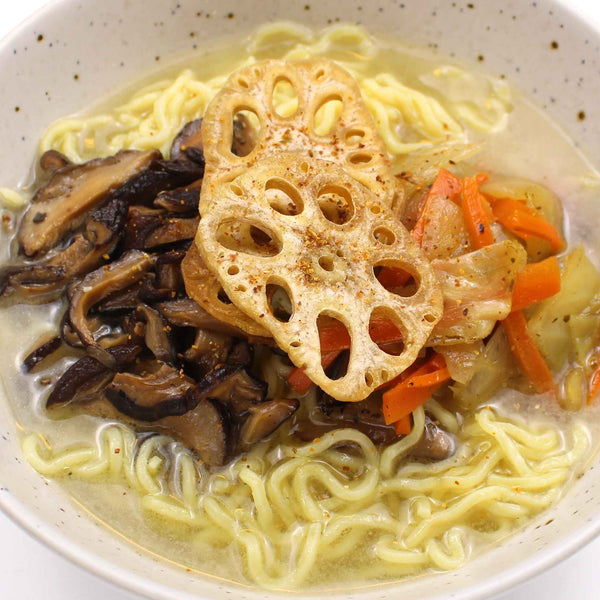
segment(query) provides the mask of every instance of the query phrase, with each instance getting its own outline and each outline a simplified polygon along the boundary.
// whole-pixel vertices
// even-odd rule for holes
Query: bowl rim
[[[0,510],[23,531],[52,551],[106,583],[144,598],[155,600],[203,600],[205,597],[150,580],[99,556],[55,529],[17,498],[7,488],[0,488]],[[567,535],[554,541],[543,550],[536,552],[520,563],[502,572],[502,577],[490,578],[478,583],[468,585],[452,593],[443,593],[432,596],[428,600],[447,600],[451,597],[456,600],[492,600],[559,564],[600,536],[600,509],[596,516]],[[5,51],[34,23],[74,2],[74,0],[46,0],[46,2],[23,20],[0,40],[0,53]],[[600,41],[600,20],[592,18],[566,0],[543,0],[549,6],[554,5],[585,28]],[[255,597],[274,598],[282,594],[254,588],[245,592]],[[314,600],[318,591],[307,590],[306,595],[302,592],[292,594],[299,600],[309,597]],[[390,589],[402,582],[391,582],[380,589]],[[557,502],[564,500],[562,496]]]

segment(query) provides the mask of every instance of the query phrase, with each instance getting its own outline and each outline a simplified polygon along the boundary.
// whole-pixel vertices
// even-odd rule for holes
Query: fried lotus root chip
[[[264,337],[270,337],[269,331],[246,315],[225,297],[221,284],[205,265],[197,249],[196,244],[192,244],[186,254],[181,264],[182,275],[184,280],[187,294],[211,315],[217,319],[236,327],[250,335]]]
[[[271,60],[257,63],[234,72],[209,105],[203,118],[202,135],[206,166],[200,203],[204,206],[211,202],[215,187],[225,181],[229,181],[265,158],[283,152],[307,152],[312,157],[331,161],[341,165],[351,176],[371,190],[386,205],[398,204],[400,189],[392,173],[389,157],[372,118],[365,105],[355,80],[343,69],[331,61],[319,58],[294,62]],[[255,131],[254,147],[244,156],[237,156],[232,151],[235,117],[239,113],[249,115],[251,121],[260,123],[259,131]],[[275,105],[274,95],[281,85],[287,85],[288,92],[293,88],[297,96],[297,109],[291,96],[286,107]]]
[[[391,213],[377,197],[335,164],[294,153],[266,159],[231,182],[216,187],[213,201],[203,211],[196,241],[207,267],[216,274],[229,298],[253,319],[270,331],[278,345],[322,389],[340,401],[359,401],[412,364],[442,313],[442,298],[433,270],[405,228],[391,218]],[[324,316],[339,321],[349,341],[350,349],[346,374],[338,379],[329,379],[321,366],[326,347],[322,348],[319,328]],[[400,333],[402,341],[392,354],[379,347],[370,337],[372,320],[388,320]],[[385,288],[375,276],[381,267],[393,267],[408,272],[412,283],[396,293]]]

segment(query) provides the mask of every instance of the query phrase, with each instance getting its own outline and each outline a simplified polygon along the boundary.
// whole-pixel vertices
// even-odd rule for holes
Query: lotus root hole
[[[218,225],[216,233],[216,241],[222,246],[232,251],[259,256],[270,257],[277,255],[282,250],[282,245],[278,238],[262,225],[250,223],[239,219],[230,218],[224,220]]]
[[[313,129],[316,135],[321,136],[327,136],[333,131],[337,124],[342,113],[344,104],[340,96],[336,95],[327,97],[318,107],[314,114],[313,121]]]
[[[243,196],[244,192],[240,186],[234,183],[233,183],[229,185],[231,190],[236,196],[240,197]]]
[[[395,295],[408,298],[413,296],[417,293],[419,286],[419,282],[407,268],[401,263],[394,261],[386,261],[375,264],[373,268],[374,275],[383,288]]]
[[[429,323],[434,323],[438,320],[437,319],[435,315],[427,314],[423,317],[425,318],[423,319]]]
[[[302,345],[300,341],[292,341],[290,345],[290,346],[294,348],[298,348]]]
[[[228,305],[232,305],[231,301],[221,286],[217,294],[217,299],[223,304]]]
[[[272,93],[272,105],[276,114],[283,118],[287,118],[292,116],[297,112],[298,106],[298,95],[296,90],[292,83],[286,78],[279,78],[274,85]]]
[[[323,255],[318,259],[318,263],[321,268],[326,271],[330,272],[334,271],[335,267],[335,261],[333,256],[329,255]]]
[[[325,72],[324,69],[320,68],[321,69],[318,69],[314,76],[314,77],[316,81],[320,81],[325,76]]]
[[[349,190],[344,187],[335,185],[326,185],[320,192],[318,198],[318,205],[324,217],[329,221],[338,225],[342,225],[350,221],[354,214],[354,204]]]
[[[373,235],[376,241],[384,245],[392,245],[396,242],[396,237],[394,233],[388,228],[383,226],[379,226],[373,231]]]
[[[358,152],[348,156],[348,160],[352,165],[359,166],[363,166],[369,164],[373,159],[373,155],[369,153],[363,152]]]
[[[369,335],[371,339],[383,353],[393,356],[400,356],[403,352],[405,348],[400,328],[394,322],[393,313],[385,308],[377,307],[371,314],[369,325]],[[382,373],[383,381],[388,379]]]
[[[256,112],[250,109],[238,109],[233,112],[232,123],[232,138],[231,153],[238,157],[244,157],[250,154],[256,146],[261,132],[261,122]]]
[[[248,89],[249,87],[248,81],[245,79],[240,77],[239,79],[238,77],[238,83],[240,86],[241,87],[245,89]]]
[[[277,212],[283,215],[290,216],[294,216],[300,214],[304,208],[303,202],[299,192],[296,188],[283,179],[273,178],[267,181],[265,185],[265,195],[271,207]]]
[[[358,145],[365,136],[365,132],[361,130],[357,129],[352,129],[347,131],[345,135],[345,139],[347,144],[352,145]]]
[[[372,373],[368,371],[368,372],[365,373],[365,384],[369,387],[373,386],[375,382],[374,377]]]
[[[238,266],[236,265],[232,265],[227,269],[227,273],[232,276],[239,274],[240,270]]]
[[[293,305],[289,294],[283,286],[273,283],[268,283],[265,289],[267,305],[271,314],[280,322],[287,323],[291,319],[293,312]]]
[[[319,335],[321,355],[325,373],[329,379],[340,379],[346,375],[352,342],[350,334],[345,324],[338,318],[328,313],[321,313],[317,319],[317,327]],[[339,352],[341,348],[344,352]]]

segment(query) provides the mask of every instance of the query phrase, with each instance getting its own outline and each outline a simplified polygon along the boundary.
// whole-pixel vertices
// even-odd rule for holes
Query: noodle
[[[354,429],[338,429],[309,444],[291,446],[285,428],[219,472],[210,472],[184,448],[161,434],[139,439],[130,428],[112,423],[99,428],[96,442],[60,448],[50,446],[38,433],[24,436],[22,447],[26,459],[41,475],[97,482],[121,482],[138,492],[143,513],[167,524],[184,526],[199,556],[208,548],[236,547],[246,577],[260,586],[273,589],[289,589],[338,577],[340,562],[350,574],[354,565],[360,578],[396,577],[428,568],[453,570],[469,559],[474,539],[492,542],[552,505],[590,445],[584,425],[574,424],[571,439],[566,441],[551,426],[540,428],[510,419],[497,410],[482,408],[463,422],[433,399],[425,407],[435,420],[459,439],[455,455],[443,461],[426,465],[410,457],[410,451],[424,434],[425,418],[423,407],[415,410],[413,431],[393,445],[379,450],[365,435]],[[508,89],[502,82],[447,66],[429,76],[431,94],[409,87],[389,72],[367,76],[377,45],[360,26],[334,26],[318,34],[290,23],[273,23],[260,28],[250,40],[248,64],[260,59],[275,44],[285,43],[284,58],[297,59],[328,53],[344,55],[340,63],[355,77],[390,154],[395,157],[436,144],[465,142],[467,127],[488,134],[504,127],[511,107]],[[184,124],[203,115],[208,103],[225,82],[225,75],[202,82],[187,68],[174,79],[165,79],[145,87],[120,106],[101,115],[68,118],[51,125],[40,141],[40,152],[54,148],[76,163],[115,153],[120,149],[158,149],[167,157],[172,140]],[[261,364],[271,397],[282,394],[282,381],[290,370],[278,356]],[[475,87],[483,81],[477,102],[451,95],[457,84]],[[274,99],[283,115],[295,111],[294,99],[285,88]],[[325,128],[338,117],[335,107],[320,114],[317,128]],[[0,189],[3,202],[17,205],[22,198]]]
[[[350,25],[333,26],[318,34],[289,23],[273,23],[260,28],[253,36],[248,47],[250,55],[244,64],[251,64],[278,39],[298,42],[282,56],[290,60],[310,57],[342,49],[358,57],[355,61],[337,61],[354,76],[357,81],[366,104],[373,116],[386,146],[392,156],[403,155],[436,142],[465,140],[465,125],[474,126],[481,132],[490,133],[504,126],[511,106],[508,87],[490,78],[485,79],[485,87],[489,92],[481,99],[487,110],[465,100],[447,103],[447,108],[437,99],[405,85],[392,74],[383,73],[371,78],[364,75],[376,47],[375,43],[363,28]],[[184,124],[203,115],[207,105],[226,80],[225,76],[216,77],[206,82],[199,81],[191,70],[185,69],[173,80],[162,80],[140,90],[126,103],[103,115],[61,120],[50,126],[40,141],[40,151],[57,150],[76,163],[100,156],[112,155],[121,149],[159,149],[167,157],[171,142]],[[453,66],[447,77],[469,82],[472,87],[480,86],[483,76],[476,76]],[[288,96],[274,97],[278,112],[285,115],[294,112]],[[318,116],[324,121],[315,125],[317,129],[327,130],[338,115],[331,110]]]
[[[92,481],[123,480],[140,494],[142,510],[168,521],[186,525],[200,548],[202,544],[237,545],[249,579],[266,588],[289,589],[314,579],[315,560],[319,559],[321,575],[338,560],[351,561],[359,548],[375,539],[373,559],[382,563],[378,566],[406,573],[425,568],[450,569],[458,567],[470,557],[469,536],[477,535],[493,541],[550,506],[560,496],[560,490],[589,446],[584,425],[575,424],[570,449],[565,453],[562,438],[551,428],[539,430],[501,417],[496,411],[483,408],[477,412],[462,431],[456,455],[438,464],[423,464],[410,458],[398,461],[421,436],[424,423],[422,408],[416,418],[414,433],[380,453],[363,433],[349,429],[333,431],[314,443],[291,447],[283,442],[285,431],[277,439],[262,443],[220,473],[210,473],[183,448],[167,453],[172,441],[164,436],[153,436],[136,444],[134,432],[114,424],[101,429],[97,445],[51,450],[38,434],[28,435],[22,444],[26,459],[43,475],[55,477],[67,475]],[[347,460],[347,444],[361,450],[359,461]],[[174,456],[168,468],[165,456]],[[353,466],[339,469],[347,462]]]

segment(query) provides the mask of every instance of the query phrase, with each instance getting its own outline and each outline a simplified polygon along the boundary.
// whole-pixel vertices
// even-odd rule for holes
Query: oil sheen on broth
[[[318,36],[306,42],[305,47],[351,67],[363,77],[373,77],[380,73],[390,73],[408,87],[434,98],[460,122],[456,106],[478,111],[475,100],[484,103],[493,96],[505,110],[506,115],[488,115],[491,132],[465,127],[464,140],[482,145],[481,151],[468,159],[468,164],[476,171],[505,174],[540,182],[556,193],[562,201],[565,213],[565,235],[571,250],[579,241],[585,244],[588,255],[596,265],[600,262],[599,249],[591,228],[600,218],[597,196],[600,189],[600,178],[591,164],[556,125],[531,102],[501,81],[483,74],[478,68],[469,66],[467,79],[443,77],[443,69],[466,68],[443,56],[387,40],[372,41],[368,36],[354,41],[334,40],[328,44],[317,43],[324,38]],[[234,546],[216,538],[210,553],[188,525],[163,517],[159,513],[141,509],[139,495],[122,480],[84,481],[65,473],[61,481],[76,502],[97,519],[138,545],[196,572],[240,582],[248,581],[245,559]],[[1,366],[6,393],[11,400],[18,425],[25,432],[39,432],[56,448],[86,446],[100,439],[106,426],[87,416],[55,421],[45,417],[44,403],[47,392],[46,380],[62,373],[72,359],[65,356],[34,376],[24,377],[20,369],[22,359],[46,333],[55,329],[62,312],[60,303],[38,306],[17,305],[0,312],[3,335],[0,339],[0,348],[4,356],[15,356],[14,360]],[[202,51],[201,55],[187,56],[166,68],[149,74],[80,116],[102,114],[122,103],[141,87],[166,77],[173,78],[184,68],[192,69],[196,78],[202,81],[229,74],[248,59],[248,39],[237,43]],[[276,588],[289,588],[298,585],[324,585],[331,587],[354,585],[365,579],[397,579],[416,570],[403,565],[374,566],[372,540],[367,536],[362,538],[351,560],[345,557],[337,562],[337,569],[332,576],[330,563],[310,569],[303,582],[274,577],[258,584]],[[579,421],[579,415],[563,411],[554,404],[505,389],[488,405],[503,414],[525,419],[529,426],[543,425],[560,431],[560,445],[566,448],[572,445],[573,422]],[[270,44],[251,42],[252,54],[258,59],[283,57],[297,46],[298,36],[290,32],[272,36]],[[490,541],[485,535],[485,524],[481,524],[479,532],[465,532],[466,559],[485,549]],[[598,436],[597,409],[586,409],[587,432],[592,441],[586,453],[587,460],[592,456]],[[400,134],[406,142],[419,146],[431,142],[418,127],[406,127]],[[90,138],[83,146],[82,157],[86,160],[98,154],[109,154]],[[216,474],[205,495],[224,485],[225,476]],[[285,454],[272,447],[266,455],[272,460]],[[572,477],[584,468],[585,461],[579,461]],[[525,525],[525,520],[514,519],[518,527]],[[464,85],[470,86],[466,96]]]

